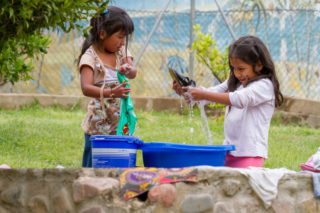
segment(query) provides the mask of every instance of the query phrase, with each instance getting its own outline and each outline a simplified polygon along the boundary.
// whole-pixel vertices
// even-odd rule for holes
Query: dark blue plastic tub
[[[162,142],[151,142],[145,143],[141,146],[143,157],[144,167],[173,168],[205,165],[212,166],[224,166],[226,154],[231,151],[235,150],[235,145],[191,145],[181,144]]]
[[[121,167],[125,168],[130,167],[136,167],[136,151],[143,143],[139,138],[132,136],[103,135],[94,135],[89,138],[92,144],[92,164],[93,168],[100,168]]]

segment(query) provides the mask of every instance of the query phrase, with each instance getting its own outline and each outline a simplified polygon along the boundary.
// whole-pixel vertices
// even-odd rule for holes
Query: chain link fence
[[[320,28],[320,10],[224,10],[223,12],[230,27],[237,37],[250,34],[260,37],[268,47],[276,65],[282,92],[287,96],[317,100],[320,100],[320,54],[319,50]],[[190,50],[190,12],[165,11],[160,23],[152,37],[138,65],[138,77],[131,81],[133,96],[139,96],[166,97],[175,96],[171,88],[171,79],[167,69],[167,61],[170,56],[179,56],[189,64],[192,57]],[[79,76],[76,63],[83,39],[81,32],[74,31],[67,34],[54,31],[50,33],[52,41],[48,54],[42,56],[36,59],[32,74],[33,80],[26,82],[19,82],[13,86],[9,85],[0,88],[1,92],[58,94],[67,95],[81,95]],[[220,11],[216,10],[207,12],[196,11],[194,23],[202,25],[202,31],[211,35],[216,41],[222,51],[231,43],[233,39]],[[135,22],[135,33],[129,44],[129,48],[133,56],[137,55],[145,43],[149,33],[155,24],[158,17],[159,11],[141,11],[129,10],[128,12]],[[192,75],[198,85],[209,86],[217,83],[210,71],[206,67],[195,60],[193,69],[187,69],[185,75]]]

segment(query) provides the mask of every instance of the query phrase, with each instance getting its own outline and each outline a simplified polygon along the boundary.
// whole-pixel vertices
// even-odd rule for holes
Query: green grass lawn
[[[85,111],[77,108],[68,110],[62,109],[58,107],[43,108],[36,104],[29,107],[25,107],[18,110],[8,110],[0,109],[0,164],[7,164],[14,168],[53,168],[59,165],[70,168],[80,167],[84,140],[82,131],[80,127]],[[192,144],[207,144],[207,137],[202,125],[202,121],[198,111],[194,110],[193,116],[190,116],[188,112],[181,114],[165,112],[156,112],[136,111],[138,122],[135,135],[146,142],[170,142]],[[314,129],[296,124],[282,124],[280,119],[273,119],[269,134],[269,158],[266,162],[266,167],[271,168],[285,167],[293,170],[300,171],[299,164],[305,162],[317,149],[320,145],[319,139],[320,129]],[[223,139],[223,117],[209,117],[209,124],[214,144],[221,144]],[[138,152],[137,165],[143,165],[142,161],[141,152]]]

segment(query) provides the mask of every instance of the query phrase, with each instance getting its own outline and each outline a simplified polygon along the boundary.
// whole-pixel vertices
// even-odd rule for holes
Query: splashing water
[[[208,123],[208,120],[205,112],[204,105],[205,105],[204,102],[198,101],[200,102],[197,102],[193,101],[191,95],[187,92],[184,94],[186,98],[190,101],[189,106],[189,122],[191,123],[193,116],[193,108],[194,104],[197,104],[200,110],[200,114],[202,119],[201,118],[202,128],[204,132],[206,132],[208,143],[208,145],[213,145],[213,141],[212,137]],[[193,131],[194,133],[194,128],[192,127],[190,127],[190,133],[192,137]]]
[[[207,133],[208,145],[213,145],[213,141],[211,133],[209,128],[208,121],[207,117],[205,112],[204,105],[202,102],[198,102],[197,104],[200,110],[200,114],[202,119],[203,132],[204,131]]]
[[[189,132],[190,134],[190,138],[189,138],[191,142],[193,140],[194,128],[192,125],[193,124],[192,119],[193,121],[193,105],[191,102],[188,106],[188,112],[189,117],[188,122],[190,126]],[[184,96],[179,96],[181,97],[180,100],[180,109],[182,112],[183,108],[183,102],[185,102],[184,98],[182,97]],[[184,125],[183,122],[183,120],[181,120],[180,123],[180,125]],[[182,141],[182,144],[186,144],[185,140],[183,143]]]
[[[189,105],[189,123],[192,125],[193,121],[192,123],[193,115],[193,105],[191,102]],[[193,126],[191,126],[190,127],[190,131],[189,131],[191,136],[191,140],[192,142],[192,138],[194,131],[194,130]]]

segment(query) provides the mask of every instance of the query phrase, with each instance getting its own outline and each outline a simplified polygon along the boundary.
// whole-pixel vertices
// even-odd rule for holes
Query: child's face
[[[113,34],[109,37],[106,38],[105,36],[103,37],[99,37],[101,38],[103,42],[103,46],[104,48],[107,52],[111,52],[113,53],[119,51],[121,47],[125,44],[126,36],[124,32],[120,31],[117,32]]]
[[[237,58],[230,58],[230,63],[233,69],[234,74],[241,84],[243,85],[247,84],[248,81],[256,77],[257,75],[254,71],[252,65],[248,64],[241,60]]]

